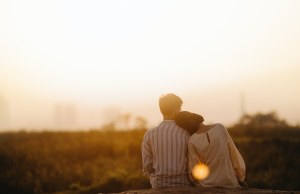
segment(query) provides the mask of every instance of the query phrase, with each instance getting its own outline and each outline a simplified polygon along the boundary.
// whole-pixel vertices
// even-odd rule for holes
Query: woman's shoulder
[[[206,125],[206,126],[208,129],[208,131],[215,129],[221,129],[226,127],[222,124],[220,123],[216,123],[214,124]]]
[[[214,126],[220,128],[224,128],[225,130],[225,126],[223,124],[219,123],[215,123]]]
[[[210,131],[215,132],[221,133],[219,132],[225,132],[227,130],[225,126],[223,124],[219,123],[216,123],[212,125],[212,127]]]

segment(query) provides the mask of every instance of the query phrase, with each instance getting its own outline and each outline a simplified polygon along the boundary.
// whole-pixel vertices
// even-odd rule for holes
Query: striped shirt
[[[187,161],[187,145],[189,137],[189,133],[176,125],[175,121],[171,120],[164,120],[156,127],[147,131],[144,135],[142,146],[142,153],[143,173],[150,177],[150,181],[152,188],[156,188],[169,186],[190,185],[188,178]]]

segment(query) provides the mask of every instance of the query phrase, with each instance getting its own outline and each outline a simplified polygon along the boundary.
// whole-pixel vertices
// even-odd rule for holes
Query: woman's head
[[[199,127],[199,126],[204,120],[202,116],[197,114],[186,111],[181,111],[177,116],[175,120],[177,125],[189,132],[191,134],[193,134]]]

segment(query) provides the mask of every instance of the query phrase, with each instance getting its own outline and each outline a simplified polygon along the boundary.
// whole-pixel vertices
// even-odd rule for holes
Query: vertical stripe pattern
[[[169,120],[165,120],[160,123],[159,126],[149,130],[145,133],[144,138],[142,144],[142,151],[143,173],[149,176],[152,187],[155,188],[170,186],[190,185],[188,179],[187,160],[186,156],[187,152],[187,144],[189,136],[188,132],[184,130],[176,125],[175,121]]]

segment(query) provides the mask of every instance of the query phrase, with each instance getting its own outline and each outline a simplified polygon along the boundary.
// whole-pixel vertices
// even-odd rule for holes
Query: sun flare
[[[203,180],[207,178],[209,174],[209,167],[206,165],[201,163],[196,165],[195,165],[192,171],[193,177],[197,179],[198,180]]]

